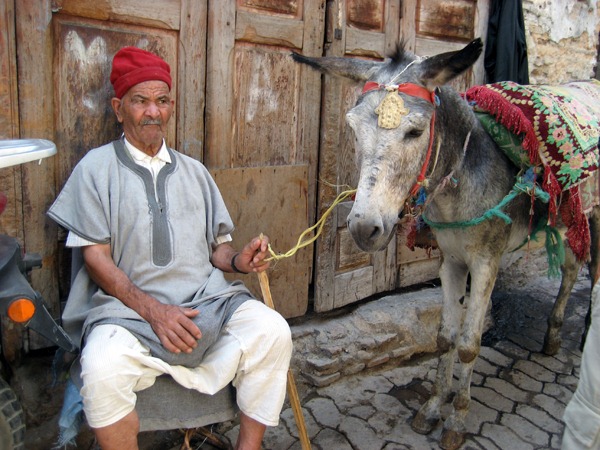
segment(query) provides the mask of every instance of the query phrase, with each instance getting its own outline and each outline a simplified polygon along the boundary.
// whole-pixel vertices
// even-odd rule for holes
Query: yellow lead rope
[[[315,224],[304,231],[299,237],[296,245],[284,254],[278,254],[273,251],[269,243],[268,249],[271,256],[265,259],[265,261],[279,260],[293,256],[298,250],[311,244],[320,236],[326,220],[330,213],[337,205],[355,194],[357,190],[354,189],[341,192],[330,207],[325,212],[319,220]],[[316,228],[317,232],[311,238],[305,238],[308,234],[312,233]]]

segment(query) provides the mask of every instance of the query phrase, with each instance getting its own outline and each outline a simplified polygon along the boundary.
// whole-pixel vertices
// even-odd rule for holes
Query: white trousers
[[[267,426],[277,426],[286,393],[287,372],[292,351],[291,333],[288,324],[282,316],[259,301],[250,300],[243,303],[234,313],[224,328],[215,344],[209,348],[200,366],[195,368],[172,366],[157,358],[151,356],[147,347],[125,328],[114,325],[102,325],[95,327],[88,337],[81,356],[83,386],[81,390],[85,414],[89,425],[95,429],[113,424],[134,410],[137,397],[135,393],[153,385],[157,376],[168,373],[182,386],[208,394],[214,394],[231,382],[235,385],[238,406],[244,414]]]
[[[600,282],[593,288],[591,308],[592,315],[591,324],[585,343],[581,359],[580,378],[575,393],[566,408],[563,418],[565,425],[562,443],[562,450],[569,450],[600,449]]]

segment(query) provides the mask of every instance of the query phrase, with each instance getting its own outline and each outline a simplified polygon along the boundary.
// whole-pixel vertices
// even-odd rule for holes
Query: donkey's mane
[[[406,49],[406,41],[402,40],[396,44],[395,50],[389,55],[391,68],[392,67],[398,68],[403,65],[414,60],[416,56]]]

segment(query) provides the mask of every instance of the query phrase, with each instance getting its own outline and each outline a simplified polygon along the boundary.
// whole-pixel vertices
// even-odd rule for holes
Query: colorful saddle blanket
[[[550,196],[550,224],[554,225],[558,212],[568,228],[567,237],[571,248],[581,261],[587,257],[590,240],[589,229],[582,200],[582,191],[589,192],[589,185],[581,190],[582,183],[590,178],[599,167],[600,103],[600,82],[592,80],[583,82],[574,82],[558,86],[520,85],[513,82],[503,82],[473,87],[463,95],[471,105],[484,127],[516,165],[524,168],[535,166],[542,179],[541,186]],[[598,191],[597,183],[594,190]]]

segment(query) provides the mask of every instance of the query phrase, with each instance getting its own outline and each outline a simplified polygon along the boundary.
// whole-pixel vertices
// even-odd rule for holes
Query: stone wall
[[[600,29],[600,13],[597,0],[523,0],[523,8],[525,24],[530,78],[531,84],[553,84],[576,80],[593,78],[598,72],[598,49]]]

